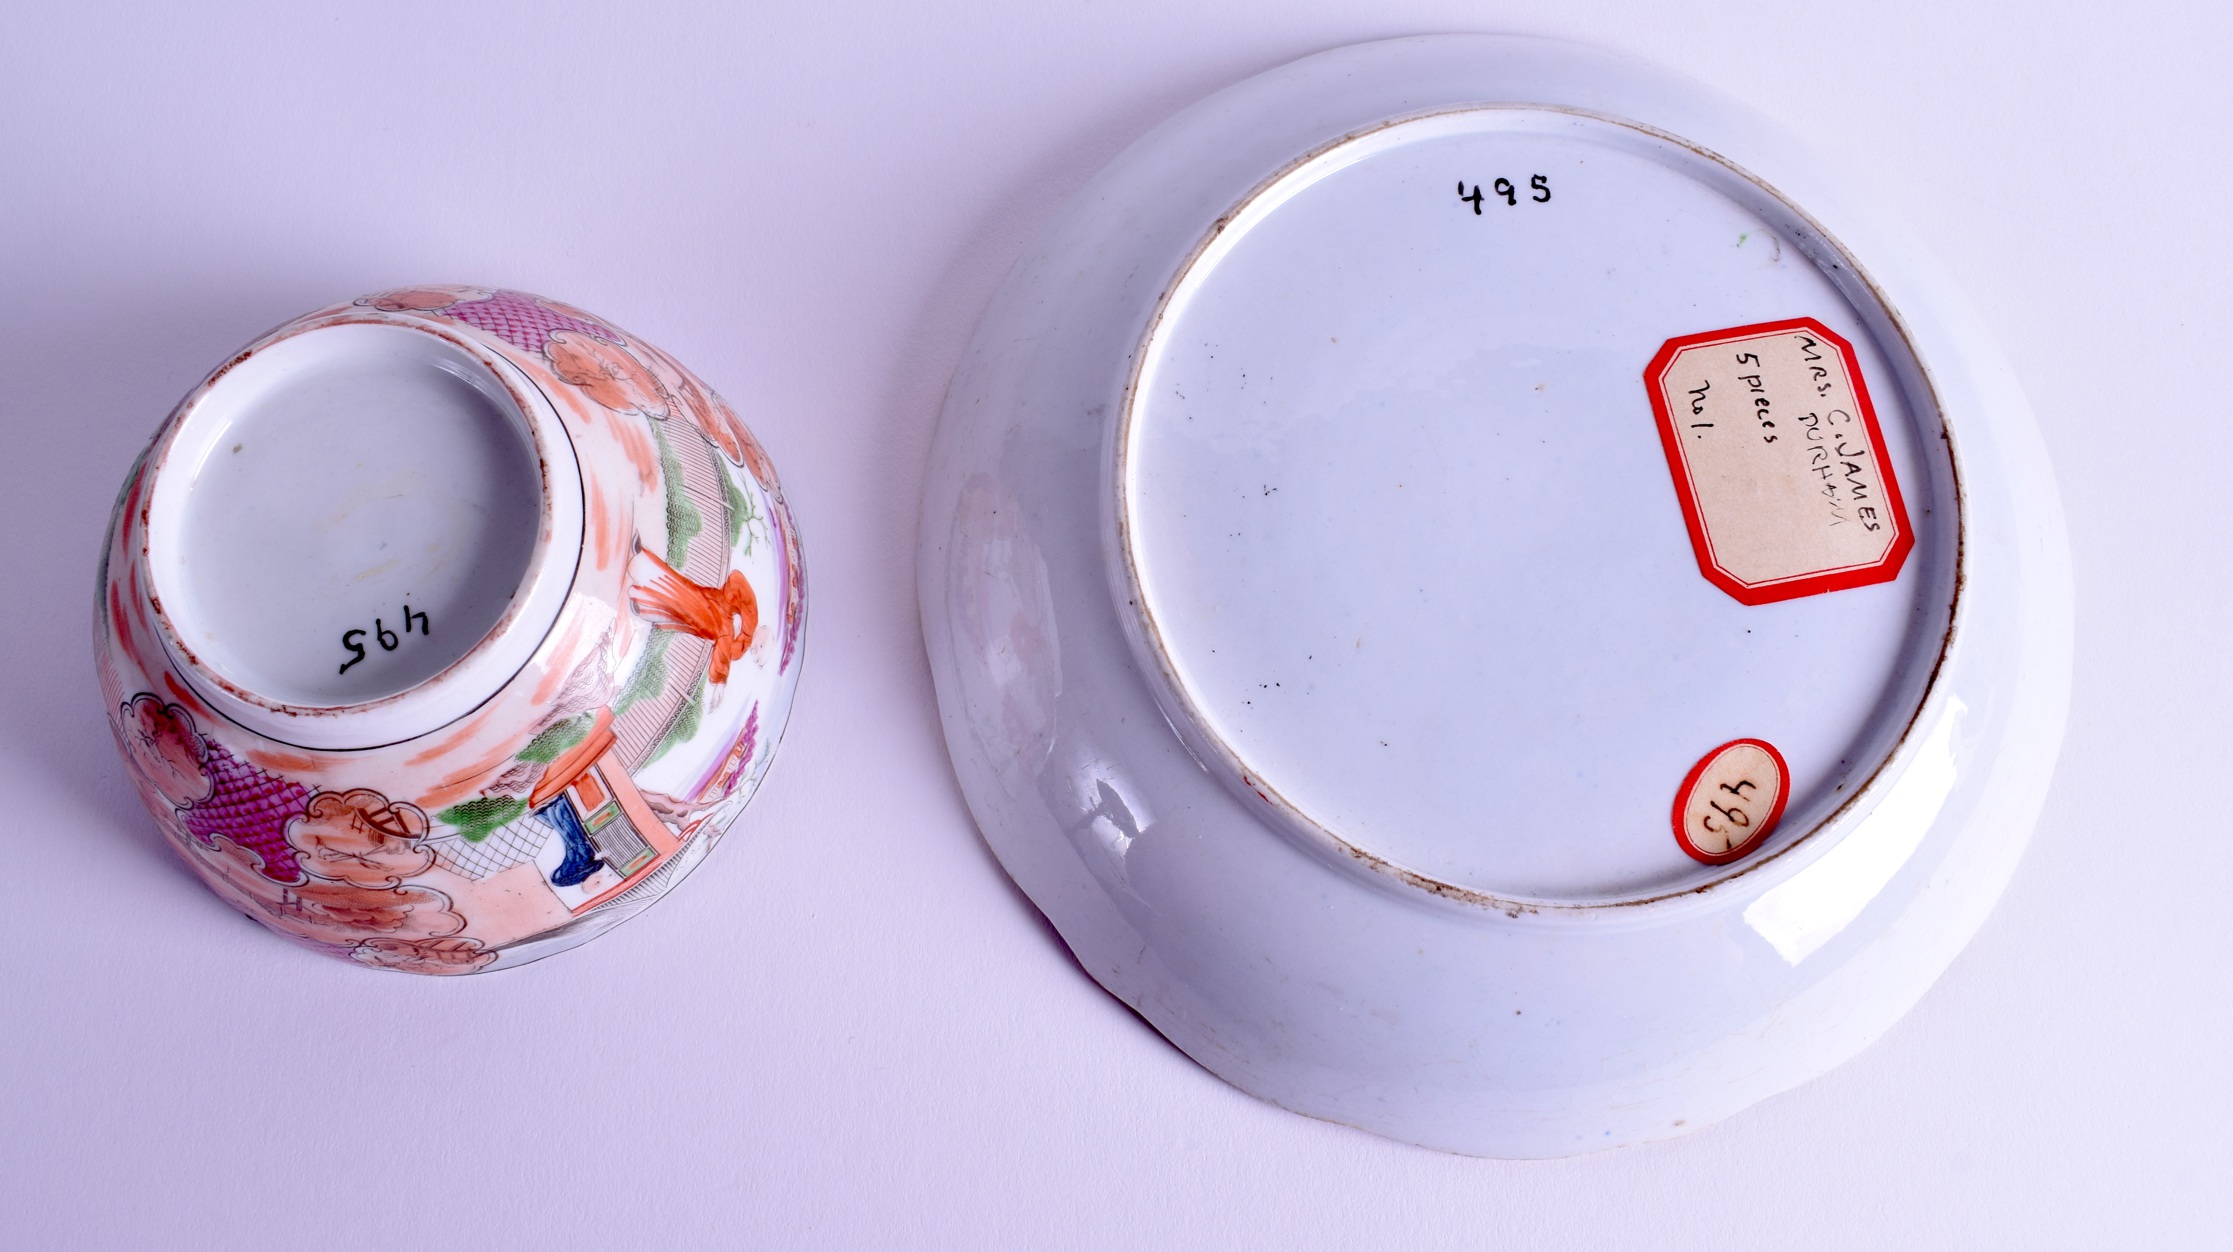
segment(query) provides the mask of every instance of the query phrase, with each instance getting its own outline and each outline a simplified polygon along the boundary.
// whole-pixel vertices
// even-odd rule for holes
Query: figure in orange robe
[[[725,683],[732,663],[745,654],[758,628],[759,616],[756,597],[742,573],[733,570],[718,588],[692,582],[650,552],[639,553],[657,571],[651,580],[631,587],[631,604],[636,613],[649,623],[706,639],[713,644],[707,680],[716,685]]]

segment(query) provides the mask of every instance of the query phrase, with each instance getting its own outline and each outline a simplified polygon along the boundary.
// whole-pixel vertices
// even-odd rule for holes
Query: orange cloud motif
[[[771,462],[761,445],[728,405],[716,395],[714,400],[739,447],[741,455],[737,459],[761,486],[772,493],[777,491],[777,482]]]
[[[373,307],[388,312],[429,312],[444,309],[462,300],[485,298],[485,293],[469,288],[427,286],[401,288],[368,297],[364,301]]]
[[[174,809],[185,807],[209,798],[214,784],[202,766],[204,743],[189,714],[177,704],[167,704],[153,694],[140,694],[124,706],[120,733],[138,775]]]
[[[731,406],[719,394],[708,391],[705,395],[709,412],[699,423],[728,456],[731,461],[743,466],[763,488],[773,492],[777,485],[772,465],[764,450]]]
[[[494,956],[476,940],[449,937],[421,940],[408,940],[384,938],[364,941],[351,953],[354,958],[367,964],[408,972],[428,974],[447,974],[471,972],[488,963]]]
[[[557,376],[581,389],[606,408],[619,412],[640,412],[650,416],[665,416],[670,412],[665,390],[653,374],[624,348],[574,331],[559,331],[550,335],[544,350]]]
[[[772,466],[748,429],[728,403],[717,393],[705,387],[671,355],[653,345],[643,344],[642,348],[674,378],[670,404],[679,406],[682,411],[732,463],[745,466],[762,486],[772,490],[775,484]]]
[[[741,463],[743,454],[734,431],[714,409],[715,403],[688,373],[678,371],[676,394],[684,413],[731,461]]]
[[[422,842],[430,826],[422,810],[367,789],[317,793],[287,833],[302,871],[296,882],[273,882],[260,855],[226,836],[217,836],[206,846],[195,840],[183,841],[212,885],[236,906],[261,916],[280,931],[315,944],[348,948],[352,957],[371,964],[423,972],[469,972],[496,957],[476,940],[461,936],[466,921],[443,892],[405,882],[433,866],[434,853]]]
[[[359,887],[390,889],[433,867],[435,853],[422,842],[429,829],[428,818],[414,805],[391,802],[374,790],[360,789],[347,792],[318,794],[310,801],[304,819],[289,832],[289,841],[297,847],[301,862],[311,876]]]

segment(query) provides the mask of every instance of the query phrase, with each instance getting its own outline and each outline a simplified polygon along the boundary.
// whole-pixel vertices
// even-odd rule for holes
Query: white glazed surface
[[[1669,789],[1706,747],[1751,733],[1773,739],[1797,765],[1801,801],[1776,849],[1843,801],[1906,727],[1944,637],[1958,534],[1944,445],[1919,430],[1858,309],[1783,236],[1805,229],[1750,183],[1672,143],[1587,115],[1500,108],[1438,114],[1337,146],[1254,199],[1192,266],[1165,305],[1135,386],[1120,507],[1132,546],[1122,596],[1150,608],[1177,690],[1165,699],[1175,719],[1202,716],[1238,769],[1281,800],[1278,817],[1456,889],[1529,902],[1659,895],[1707,881],[1665,832]],[[1752,607],[1699,577],[1637,370],[1670,331],[1756,323],[1764,310],[1816,317],[1861,345],[1896,462],[1929,542],[1897,582]],[[1469,212],[1446,173],[1516,172],[1520,204]],[[1537,202],[1524,171],[1548,171]]]
[[[340,323],[283,335],[219,372],[159,448],[148,505],[147,575],[167,649],[198,693],[227,718],[280,742],[312,748],[354,748],[401,742],[443,727],[480,706],[523,669],[542,646],[575,584],[584,532],[584,487],[575,447],[550,399],[497,351],[420,323]],[[404,611],[415,596],[429,633],[408,631]],[[354,627],[363,656],[336,648]],[[410,645],[383,649],[384,629]]]
[[[412,687],[462,657],[501,619],[526,571],[540,525],[541,493],[536,452],[511,397],[487,368],[442,340],[403,327],[347,327],[291,340],[229,372],[225,385],[256,390],[223,410],[204,402],[193,468],[182,465],[166,485],[184,511],[177,557],[164,601],[199,655],[236,682],[296,705],[353,705]],[[364,605],[383,606],[391,629],[416,625],[398,615],[408,608],[440,623],[408,650],[333,661],[333,641],[356,626]],[[379,346],[366,356],[301,363],[257,383],[246,376],[292,349],[332,357],[353,336],[373,336]]]
[[[1869,1043],[1921,995],[1985,916],[2021,851],[2052,767],[2068,694],[2070,594],[2059,507],[2025,404],[1989,341],[1931,272],[1874,225],[1866,204],[1763,122],[1670,76],[1562,45],[1480,37],[1442,37],[1357,46],[1294,63],[1211,97],[1147,136],[1101,174],[1009,278],[952,384],[925,495],[920,577],[925,637],[958,776],[989,844],[1093,975],[1198,1061],[1244,1089],[1293,1109],[1433,1146],[1483,1155],[1554,1156],[1681,1134],[1822,1072]],[[1788,248],[1818,229],[1863,265],[1872,287],[1844,278],[1853,339],[1911,345],[1914,359],[1861,347],[1916,512],[1961,490],[1960,530],[1933,519],[1901,581],[1783,604],[1864,653],[1863,680],[1795,734],[1862,743],[1844,799],[1821,765],[1796,763],[1794,809],[1770,846],[1720,871],[1682,865],[1666,836],[1585,857],[1480,857],[1450,834],[1494,817],[1493,790],[1470,806],[1429,776],[1329,781],[1318,713],[1235,717],[1241,662],[1207,663],[1212,641],[1275,647],[1277,622],[1199,630],[1201,597],[1244,577],[1260,604],[1293,599],[1317,554],[1261,575],[1218,566],[1216,517],[1170,536],[1142,535],[1148,593],[1182,604],[1178,679],[1156,673],[1157,646],[1124,605],[1117,425],[1169,283],[1228,212],[1299,157],[1388,120],[1466,104],[1528,104],[1625,120],[1687,140],[1758,179],[1812,219],[1771,223]],[[1664,755],[1631,793],[1622,773],[1575,804],[1616,831],[1712,742],[1661,749],[1620,724],[1614,751]],[[1368,669],[1338,706],[1352,714],[1397,701],[1396,724],[1428,725],[1457,683]],[[1678,548],[1645,576],[1601,542],[1647,603],[1695,592],[1697,631],[1765,612],[1719,602]],[[1252,796],[1223,746],[1252,733],[1298,784],[1309,820]],[[1476,756],[1501,761],[1539,741],[1533,728],[1461,726]],[[1571,636],[1549,628],[1512,640],[1525,665],[1569,665]],[[1314,479],[1272,450],[1282,487],[1320,500],[1371,452]],[[1956,586],[1960,605],[1942,655],[1914,637]],[[1393,863],[1371,868],[1313,832],[1352,830]],[[1773,307],[1671,327],[1674,334],[1820,310]],[[1715,659],[1739,666],[1792,664],[1733,642],[1724,629]],[[1179,690],[1209,693],[1219,732],[1206,735]],[[1147,495],[1193,490],[1182,472],[1156,476]],[[1932,400],[1949,436],[1931,469]],[[1646,476],[1659,449],[1646,440],[1631,471]],[[1351,561],[1352,580],[1400,579]],[[1626,403],[1642,408],[1639,355]],[[1149,408],[1145,456],[1160,456]]]

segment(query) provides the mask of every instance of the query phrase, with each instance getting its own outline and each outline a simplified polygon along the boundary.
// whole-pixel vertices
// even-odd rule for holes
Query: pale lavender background
[[[0,1245],[15,1247],[1716,1247],[2223,1247],[2233,1209],[2233,909],[2228,908],[2228,376],[2233,32],[2221,6],[2131,3],[2098,18],[2076,4],[1428,3],[989,0],[979,4],[685,5],[11,6],[0,25],[0,479],[9,522],[0,568],[0,866]],[[1982,308],[2028,383],[2063,479],[2081,588],[2075,718],[2038,841],[1996,916],[1921,1008],[1857,1063],[1684,1141],[1556,1164],[1506,1164],[1445,1157],[1266,1108],[1197,1069],[1084,976],[978,842],[945,763],[915,621],[911,561],[919,471],[944,382],[993,286],[1036,229],[1094,169],[1167,113],[1237,78],[1336,43],[1449,28],[1557,32],[1656,57],[1786,119],[1881,185]],[[669,347],[745,408],[783,470],[814,561],[813,623],[798,713],[766,791],[725,847],[675,897],[605,940],[525,971],[455,982],[379,975],[299,953],[216,901],[161,848],[113,762],[87,647],[94,558],[115,488],[152,425],[209,364],[266,326],[334,297],[422,280],[511,284],[579,303]]]

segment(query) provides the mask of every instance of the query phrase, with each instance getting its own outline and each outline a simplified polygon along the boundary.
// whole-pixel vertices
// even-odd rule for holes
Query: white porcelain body
[[[1536,40],[1451,35],[1360,45],[1301,60],[1217,94],[1142,138],[1083,191],[996,296],[950,389],[925,493],[919,574],[926,641],[956,772],[988,843],[1092,975],[1192,1057],[1242,1089],[1292,1109],[1450,1151],[1513,1157],[1557,1156],[1682,1134],[1821,1073],[1865,1047],[1920,997],[1983,920],[2021,853],[2050,776],[2067,704],[2072,609],[2060,504],[2026,404],[1988,337],[1937,275],[1874,218],[1867,196],[1763,121],[1685,81],[1584,49]],[[1419,448],[1359,446],[1324,474],[1274,437],[1164,456],[1141,442],[1184,430],[1184,413],[1155,416],[1152,380],[1186,352],[1156,337],[1193,316],[1185,281],[1270,203],[1310,160],[1363,151],[1391,121],[1439,116],[1477,130],[1497,107],[1527,126],[1615,131],[1768,204],[1768,233],[1807,258],[1820,291],[1840,291],[1922,534],[1899,580],[1762,610],[1716,600],[1694,564],[1632,575],[1613,541],[1551,576],[1581,587],[1593,560],[1645,602],[1689,596],[1700,614],[1668,629],[1718,641],[1740,626],[1840,608],[1852,641],[1877,640],[1870,683],[1837,696],[1853,760],[1794,770],[1792,814],[1755,853],[1718,868],[1683,860],[1664,825],[1676,778],[1612,770],[1568,805],[1618,827],[1645,798],[1661,806],[1654,831],[1579,857],[1494,832],[1544,797],[1510,793],[1511,771],[1553,733],[1537,725],[1452,722],[1474,677],[1422,643],[1423,674],[1389,663],[1314,686],[1334,713],[1294,700],[1258,717],[1226,648],[1269,648],[1320,561],[1336,606],[1402,581],[1369,561],[1310,549],[1346,527],[1291,513],[1227,551],[1211,488],[1186,496],[1192,468],[1272,465],[1316,500],[1336,477],[1396,500],[1376,473],[1420,461]],[[1587,640],[1602,614],[1625,612],[1623,593],[1595,592],[1569,624],[1527,636],[1516,666],[1563,671],[1585,713],[1608,712],[1613,762],[1696,759],[1695,738],[1647,734],[1655,718],[1704,735],[1686,688],[1634,711],[1592,682]],[[1366,718],[1429,735],[1414,760],[1462,740],[1485,785],[1450,785],[1451,770],[1340,770],[1313,754]],[[1786,654],[1730,652],[1791,691]],[[1242,296],[1260,300],[1299,267],[1274,265]],[[1262,786],[1266,752],[1296,785]],[[1638,374],[1622,405],[1650,417]],[[1706,310],[1685,333],[1739,324]],[[1219,333],[1246,335],[1246,309]],[[1137,606],[1159,596],[1169,623]]]

